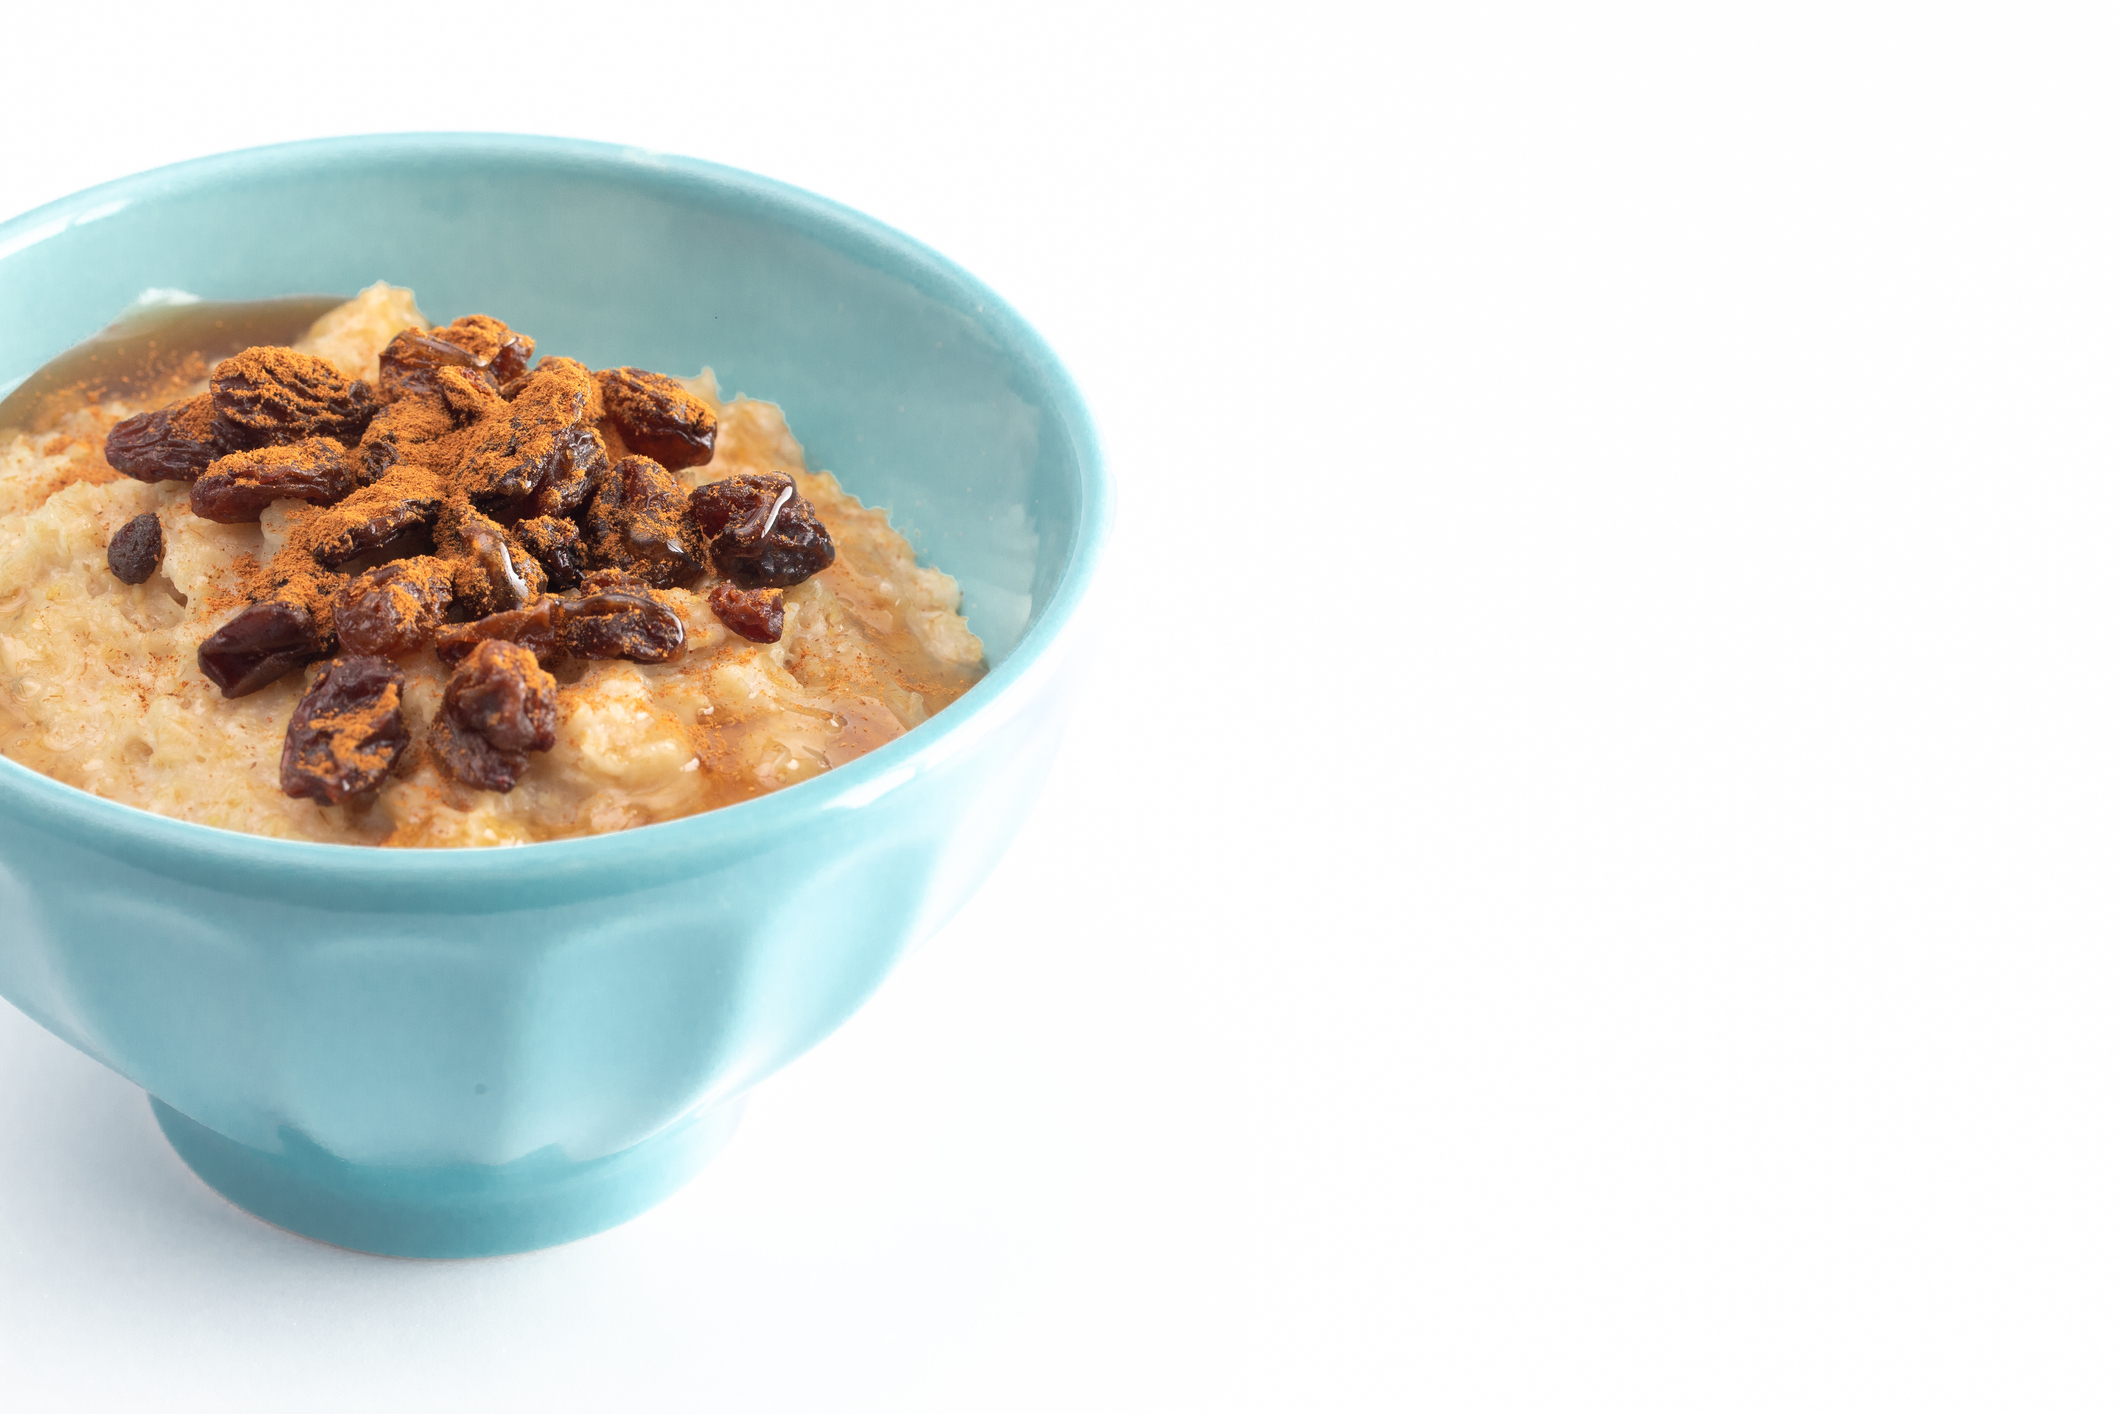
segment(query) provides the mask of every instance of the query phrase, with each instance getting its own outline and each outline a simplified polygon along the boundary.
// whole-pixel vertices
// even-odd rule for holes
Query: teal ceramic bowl
[[[1074,620],[1108,532],[1109,492],[1082,400],[1048,347],[989,290],[931,250],[859,214],[791,188],[697,160],[528,136],[366,136],[253,150],[157,170],[85,192],[0,225],[0,391],[106,324],[145,290],[174,287],[217,301],[355,290],[380,278],[412,287],[431,314],[492,311],[537,334],[542,351],[684,372],[712,363],[723,385],[779,401],[810,456],[905,531],[924,559],[957,576],[991,671],[964,699],[896,742],[824,776],[748,803],[614,835],[493,850],[387,851],[280,841],[187,824],[98,799],[0,758],[0,996],[144,1089],[176,1151],[209,1185],[269,1222],[346,1247],[419,1257],[493,1254],[553,1245],[624,1221],[670,1194],[725,1141],[744,1092],[842,1023],[909,947],[940,926],[984,879],[1031,805],[1057,748],[1072,679]]]

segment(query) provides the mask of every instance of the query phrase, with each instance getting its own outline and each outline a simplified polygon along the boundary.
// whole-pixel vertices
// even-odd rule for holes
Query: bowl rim
[[[432,155],[528,160],[735,194],[842,252],[885,256],[892,273],[910,274],[916,287],[960,306],[1031,370],[1055,407],[1075,454],[1081,506],[1074,544],[1048,604],[1033,618],[1014,648],[959,700],[896,740],[812,779],[749,800],[617,832],[505,846],[398,848],[284,839],[191,822],[100,797],[0,755],[0,810],[161,874],[186,864],[204,868],[191,882],[231,885],[265,867],[285,886],[311,881],[374,886],[503,883],[530,870],[581,878],[645,856],[695,855],[702,863],[746,842],[779,839],[800,817],[867,806],[905,788],[1000,728],[1037,697],[1074,635],[1092,577],[1109,544],[1114,498],[1089,407],[1058,357],[1026,320],[983,282],[929,246],[859,211],[793,185],[702,159],[589,140],[513,133],[435,132],[337,136],[240,149],[153,168],[73,193],[0,223],[0,261],[137,201],[241,176],[267,176],[337,159]]]

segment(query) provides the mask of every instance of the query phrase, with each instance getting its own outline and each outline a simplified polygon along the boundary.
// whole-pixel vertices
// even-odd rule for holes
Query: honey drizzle
[[[105,329],[48,362],[0,401],[0,435],[10,431],[45,432],[71,411],[115,398],[139,400],[145,395],[169,395],[180,384],[202,379],[213,363],[255,345],[287,345],[304,334],[315,319],[345,302],[341,296],[320,295],[237,302],[202,302],[140,308],[127,312]]]

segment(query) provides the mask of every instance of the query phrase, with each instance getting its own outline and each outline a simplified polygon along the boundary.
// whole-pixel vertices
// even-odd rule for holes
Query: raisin
[[[547,516],[523,520],[514,527],[517,537],[545,568],[549,588],[560,590],[575,587],[586,568],[586,552],[577,526],[570,520]]]
[[[783,491],[792,487],[792,479],[778,474],[740,473],[696,487],[689,496],[689,508],[702,539],[710,541],[734,522],[740,522],[757,512],[767,511]]]
[[[387,563],[356,576],[340,587],[332,602],[333,624],[343,648],[352,654],[385,657],[414,652],[430,640],[451,601],[451,566],[431,556]]]
[[[448,435],[461,425],[451,404],[438,394],[405,397],[384,407],[364,432],[357,451],[360,477],[364,484],[372,484],[394,465],[414,458],[414,450]]]
[[[576,426],[565,430],[556,437],[558,449],[524,513],[536,516],[569,516],[578,511],[593,494],[595,474],[609,462],[602,438],[592,427]]]
[[[436,535],[441,553],[456,563],[455,594],[469,613],[481,615],[517,607],[541,595],[547,583],[543,568],[528,552],[512,542],[499,524],[477,511],[468,511],[444,517]]]
[[[729,584],[716,584],[709,593],[710,608],[719,620],[740,636],[755,642],[770,643],[780,641],[784,624],[783,594],[779,589],[740,590]]]
[[[566,514],[579,507],[591,492],[590,478],[606,461],[606,451],[593,425],[601,411],[595,382],[585,367],[572,359],[546,358],[504,412],[481,422],[459,470],[459,480],[476,503],[498,512],[530,498],[530,515]]]
[[[716,413],[702,400],[665,375],[628,367],[600,371],[597,375],[606,415],[616,424],[630,451],[649,456],[671,471],[708,463],[713,456],[717,427]]]
[[[437,713],[430,727],[426,742],[445,773],[473,788],[505,793],[511,790],[529,765],[528,754],[502,752],[475,732],[459,724],[449,712]]]
[[[528,649],[502,640],[482,640],[456,669],[444,691],[443,709],[437,715],[428,740],[443,768],[460,781],[476,788],[507,792],[528,767],[528,752],[549,750],[555,744],[558,718],[557,683]]]
[[[127,585],[138,585],[148,579],[158,568],[164,552],[164,537],[159,518],[154,513],[145,513],[130,520],[113,535],[107,546],[107,563],[113,575]]]
[[[541,667],[532,651],[503,639],[485,639],[458,665],[444,691],[444,708],[461,726],[468,727],[503,752],[548,751],[555,745],[558,716],[556,679]]]
[[[837,555],[829,534],[808,502],[796,493],[793,479],[785,474],[744,473],[702,486],[691,492],[690,507],[700,535],[717,571],[740,588],[793,587],[832,564]]]
[[[473,371],[460,368],[444,368],[437,371],[435,379],[436,392],[459,425],[467,425],[497,414],[506,414],[509,406],[499,395],[490,381],[475,377]]]
[[[233,428],[246,447],[282,445],[320,437],[332,438],[351,445],[358,440],[379,408],[373,393],[365,382],[345,380],[328,361],[281,347],[253,347],[219,364],[210,378],[212,404],[223,423]]]
[[[408,328],[397,333],[379,354],[379,396],[387,403],[414,396],[437,393],[437,375],[445,366],[470,369],[473,377],[488,381],[494,378],[469,349],[433,333]],[[498,380],[491,385],[498,390]]]
[[[112,427],[105,440],[105,457],[112,468],[141,481],[191,480],[223,453],[233,448],[215,412],[210,394],[203,394],[171,406],[128,418]]]
[[[649,587],[628,576],[607,571],[593,574],[584,581],[584,596],[566,602],[562,640],[567,650],[576,656],[594,659],[625,659],[638,662],[666,662],[682,656],[686,632],[680,615],[650,595]]]
[[[342,444],[328,437],[318,437],[288,444],[229,454],[219,459],[192,485],[191,504],[194,515],[224,524],[254,522],[274,500],[293,499],[315,504],[330,504],[348,495],[356,485],[355,462]]]
[[[527,513],[537,516],[568,516],[578,511],[593,494],[595,473],[609,463],[603,440],[594,429],[585,426],[568,429],[557,438],[560,449],[534,494]]]
[[[362,486],[372,485],[381,480],[385,474],[401,460],[400,447],[389,443],[364,443],[356,449],[355,458],[357,479]]]
[[[497,319],[492,324],[502,333],[502,344],[496,351],[489,366],[498,384],[505,386],[529,375],[535,352],[535,339],[529,335],[510,330]],[[485,316],[468,316],[455,322],[462,325],[469,320],[483,319]]]
[[[652,586],[629,572],[620,569],[604,568],[591,571],[582,578],[581,593],[586,594],[617,592],[651,597]]]
[[[277,600],[266,600],[247,606],[201,643],[198,653],[199,669],[231,699],[256,691],[324,654],[324,646],[313,619],[306,607]]]
[[[668,588],[697,578],[705,569],[695,551],[696,537],[687,515],[684,489],[674,476],[655,461],[643,456],[629,456],[601,471],[596,478],[595,493],[584,516],[584,534],[592,564],[629,571],[655,587]]]
[[[444,626],[436,633],[435,651],[443,663],[453,665],[468,657],[483,641],[500,640],[519,644],[534,653],[542,664],[549,664],[565,654],[562,638],[565,616],[564,604],[557,599],[547,595],[521,608],[492,614],[468,623]]]
[[[509,329],[503,322],[481,314],[462,317],[447,327],[430,331],[402,330],[386,347],[379,356],[381,396],[389,402],[410,395],[437,391],[441,369],[461,368],[474,380],[493,390],[523,375],[535,350],[535,340]]]
[[[388,503],[371,512],[354,501],[342,503],[337,513],[354,517],[353,523],[317,548],[314,558],[327,567],[335,568],[356,556],[378,548],[418,527],[432,525],[441,508],[437,498],[414,496]],[[364,500],[383,493],[363,493]]]
[[[402,712],[403,674],[387,660],[371,656],[348,656],[333,661],[302,698],[292,714],[284,739],[280,770],[281,788],[286,795],[335,805],[379,783],[409,744],[409,735]]]

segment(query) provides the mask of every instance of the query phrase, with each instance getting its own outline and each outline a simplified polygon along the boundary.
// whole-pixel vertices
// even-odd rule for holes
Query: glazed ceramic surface
[[[868,504],[886,506],[924,559],[957,576],[991,671],[963,700],[897,742],[812,781],[727,809],[612,835],[499,850],[387,851],[272,840],[194,826],[97,799],[0,758],[0,996],[147,1090],[177,1150],[219,1191],[277,1223],[348,1246],[414,1255],[472,1255],[541,1246],[609,1226],[667,1195],[726,1138],[742,1093],[844,1021],[907,948],[942,924],[983,880],[1030,806],[1058,744],[1074,661],[1072,621],[1099,552],[1110,503],[1089,421],[1067,376],[1036,335],[979,283],[912,240],[824,200],[711,164],[589,144],[517,137],[399,136],[290,145],[183,164],[93,189],[0,226],[0,391],[102,326],[152,288],[226,300],[357,289],[379,279],[413,288],[431,318],[490,311],[537,335],[540,351],[686,373],[711,363],[723,389],[778,401],[810,456]]]

